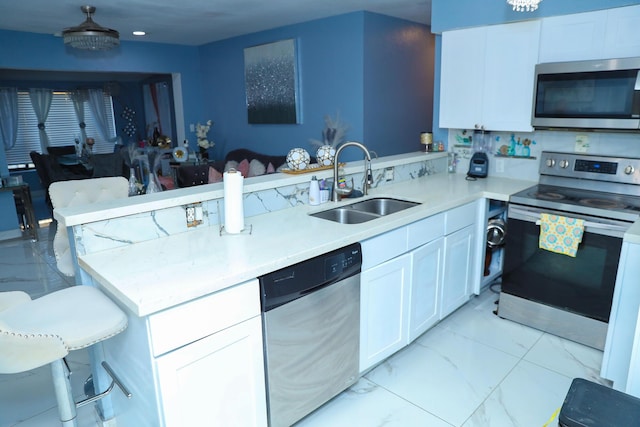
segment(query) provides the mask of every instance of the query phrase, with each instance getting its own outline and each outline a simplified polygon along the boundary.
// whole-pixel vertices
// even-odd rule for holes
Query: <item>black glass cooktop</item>
[[[595,215],[607,218],[618,218],[622,214],[626,214],[630,220],[640,215],[640,197],[580,189],[539,184],[522,191],[511,196],[510,203],[562,210],[568,212],[572,212]]]

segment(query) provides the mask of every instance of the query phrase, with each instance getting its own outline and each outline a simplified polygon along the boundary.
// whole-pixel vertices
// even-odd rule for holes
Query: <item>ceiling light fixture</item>
[[[92,50],[108,50],[119,45],[119,35],[118,31],[100,26],[92,20],[91,15],[95,12],[96,8],[92,6],[80,6],[81,10],[87,15],[87,19],[81,24],[77,26],[64,29],[62,33],[65,44],[77,49]]]
[[[512,5],[514,11],[522,12],[525,11],[534,11],[538,8],[538,4],[543,0],[507,0],[508,4]]]

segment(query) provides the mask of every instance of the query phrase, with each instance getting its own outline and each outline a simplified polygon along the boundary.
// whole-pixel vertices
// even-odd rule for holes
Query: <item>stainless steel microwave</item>
[[[622,58],[620,59],[597,60],[538,64],[535,69],[535,86],[533,103],[532,124],[533,128],[552,129],[582,129],[627,131],[640,130],[640,58]]]

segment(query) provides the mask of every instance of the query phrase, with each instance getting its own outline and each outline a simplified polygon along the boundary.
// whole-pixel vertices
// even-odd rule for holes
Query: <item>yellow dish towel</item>
[[[584,232],[584,221],[580,219],[570,218],[563,216],[541,213],[540,225],[539,248],[557,253],[575,257],[579,244],[581,243]]]

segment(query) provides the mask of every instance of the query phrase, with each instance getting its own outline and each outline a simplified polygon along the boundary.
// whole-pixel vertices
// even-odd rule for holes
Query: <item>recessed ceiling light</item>
[[[136,36],[142,36],[146,35],[146,32],[144,31],[133,31],[133,33],[132,34]]]

